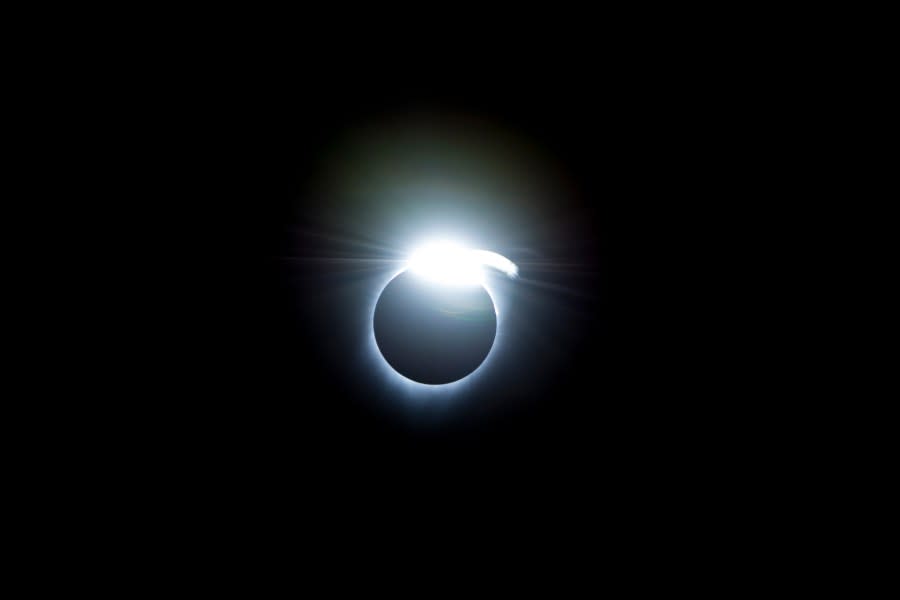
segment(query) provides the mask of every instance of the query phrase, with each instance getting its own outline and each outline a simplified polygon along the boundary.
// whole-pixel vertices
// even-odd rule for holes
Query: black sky
[[[164,289],[146,285],[155,308],[143,323],[152,336],[138,359],[154,375],[141,384],[131,382],[150,427],[165,432],[167,454],[205,457],[213,471],[237,470],[262,476],[301,472],[325,478],[391,472],[407,482],[445,476],[492,480],[498,472],[527,478],[536,472],[587,482],[599,476],[637,477],[639,472],[700,455],[710,439],[729,435],[729,423],[708,427],[711,412],[734,413],[709,398],[717,367],[695,327],[698,312],[717,312],[715,282],[699,277],[690,262],[701,250],[693,238],[695,219],[707,220],[728,163],[719,141],[735,118],[717,103],[716,69],[675,68],[663,59],[634,55],[629,59],[487,64],[465,69],[423,64],[399,73],[366,65],[312,69],[243,65],[185,76],[156,97],[142,127],[153,162],[165,176],[144,188],[147,220],[167,226],[149,250],[166,282]],[[364,125],[411,112],[463,114],[526,137],[566,173],[570,194],[554,210],[560,222],[542,232],[539,242],[556,261],[581,265],[579,269],[541,274],[549,287],[529,313],[545,332],[546,348],[532,348],[521,368],[534,376],[519,382],[511,365],[475,398],[465,416],[437,426],[418,427],[381,409],[389,393],[334,357],[358,350],[339,346],[350,330],[340,329],[348,303],[324,303],[308,290],[325,290],[336,281],[327,267],[286,265],[285,256],[330,254],[335,243],[295,233],[316,228],[317,207],[304,205],[304,193],[334,141]]]

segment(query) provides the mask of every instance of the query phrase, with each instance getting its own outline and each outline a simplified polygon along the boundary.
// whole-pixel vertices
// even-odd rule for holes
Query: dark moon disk
[[[428,281],[409,271],[405,271],[396,277],[385,287],[376,304],[374,315],[374,329],[376,344],[387,362],[400,374],[412,380],[427,384],[446,384],[460,379],[475,371],[487,356],[496,337],[497,319],[492,299],[483,286],[450,286]]]

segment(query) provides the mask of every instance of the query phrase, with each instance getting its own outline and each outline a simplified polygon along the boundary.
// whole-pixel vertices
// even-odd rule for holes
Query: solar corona
[[[488,272],[496,271],[510,278],[518,277],[518,268],[510,260],[494,252],[469,248],[454,242],[441,240],[428,243],[412,252],[403,269],[390,280],[378,297],[373,314],[374,339],[381,356],[396,373],[415,383],[434,386],[444,385],[461,380],[472,374],[484,363],[494,344],[498,327],[498,312],[493,298],[487,288]]]

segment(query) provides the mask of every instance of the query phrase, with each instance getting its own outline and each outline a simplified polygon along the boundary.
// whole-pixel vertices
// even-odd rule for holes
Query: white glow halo
[[[458,391],[475,382],[496,353],[504,338],[501,323],[502,302],[486,276],[485,268],[495,269],[510,278],[518,277],[518,268],[512,261],[497,253],[485,250],[472,250],[454,241],[438,240],[423,244],[411,253],[403,268],[392,273],[380,286],[372,300],[369,322],[369,342],[370,352],[377,362],[379,370],[387,381],[401,387],[410,398],[421,398],[423,393],[429,397],[448,394]],[[417,382],[405,377],[388,364],[377,347],[374,332],[374,312],[379,298],[386,287],[395,278],[408,270],[436,285],[458,286],[463,285],[482,285],[491,297],[497,317],[497,328],[495,340],[486,358],[473,372],[458,380],[449,383],[436,385]]]

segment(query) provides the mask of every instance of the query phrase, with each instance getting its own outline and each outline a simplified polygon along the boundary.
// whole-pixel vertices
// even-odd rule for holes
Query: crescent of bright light
[[[502,272],[512,279],[518,276],[518,268],[514,263],[505,257],[497,253],[484,250],[473,250],[472,253],[481,265],[487,266],[493,268]]]
[[[514,263],[502,255],[486,250],[471,250],[449,242],[435,242],[421,247],[411,254],[407,267],[416,274],[437,283],[448,284],[482,284],[485,266],[499,271],[512,278],[518,277],[518,268]]]

